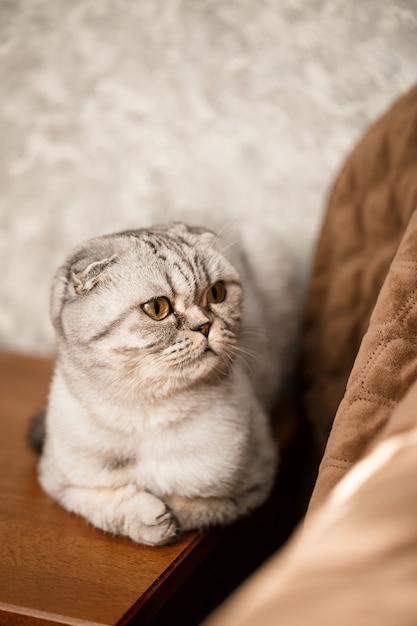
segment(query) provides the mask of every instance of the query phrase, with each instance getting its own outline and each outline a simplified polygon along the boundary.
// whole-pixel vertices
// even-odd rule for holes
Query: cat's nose
[[[211,326],[210,322],[207,322],[195,328],[193,328],[193,330],[201,332],[207,339],[209,333],[210,327]]]

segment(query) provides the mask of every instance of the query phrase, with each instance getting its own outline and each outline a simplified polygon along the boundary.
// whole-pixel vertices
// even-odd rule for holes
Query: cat
[[[103,531],[131,538],[135,542],[153,546],[172,543],[185,531],[230,523],[260,506],[270,494],[276,475],[278,452],[268,416],[290,360],[295,331],[293,267],[287,253],[273,245],[268,250],[259,239],[251,237],[252,247],[259,247],[257,260],[246,253],[244,241],[224,244],[221,237],[207,229],[176,222],[92,238],[71,253],[54,278],[51,291],[51,316],[57,339],[57,358],[44,421],[37,419],[32,436],[34,445],[41,453],[38,466],[39,481],[45,491],[61,505]]]

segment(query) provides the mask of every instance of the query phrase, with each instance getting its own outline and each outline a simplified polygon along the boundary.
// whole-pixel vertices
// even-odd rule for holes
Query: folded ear
[[[194,227],[189,227],[190,232],[197,235],[205,242],[210,243],[216,238],[216,234],[212,231],[203,227],[198,227],[192,226]]]
[[[111,255],[111,250],[101,242],[90,241],[72,253],[56,273],[52,283],[50,305],[51,319],[55,328],[59,333],[63,334],[61,317],[64,306],[67,302],[90,292],[99,283],[106,279],[106,268],[117,262],[118,258],[116,254]]]
[[[110,265],[116,262],[116,255],[111,256],[111,257],[90,263],[85,269],[80,272],[71,271],[71,279],[74,290],[77,295],[85,294],[92,290],[96,285],[104,279],[104,270]]]
[[[180,224],[180,228],[184,229],[190,233],[199,237],[201,243],[210,245],[217,238],[216,234],[212,231],[204,227],[195,226],[191,226],[184,224]]]

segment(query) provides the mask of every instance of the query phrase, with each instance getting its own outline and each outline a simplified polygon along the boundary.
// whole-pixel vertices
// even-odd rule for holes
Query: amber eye
[[[159,321],[164,319],[170,314],[171,310],[171,306],[169,300],[165,297],[159,297],[149,301],[142,305],[142,307],[145,313],[154,320]]]
[[[222,302],[225,300],[227,292],[224,284],[222,281],[218,281],[210,287],[207,293],[207,302],[210,304],[217,304]]]

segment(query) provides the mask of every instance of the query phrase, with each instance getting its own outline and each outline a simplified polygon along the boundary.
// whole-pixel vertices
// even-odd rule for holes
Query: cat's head
[[[111,373],[118,385],[156,399],[204,380],[216,381],[229,373],[239,330],[242,292],[237,271],[216,247],[216,236],[208,230],[175,224],[119,233],[90,240],[75,251],[57,273],[53,284],[51,304],[52,319],[59,338],[59,349],[73,360],[87,376],[89,366],[103,372],[103,385]]]

